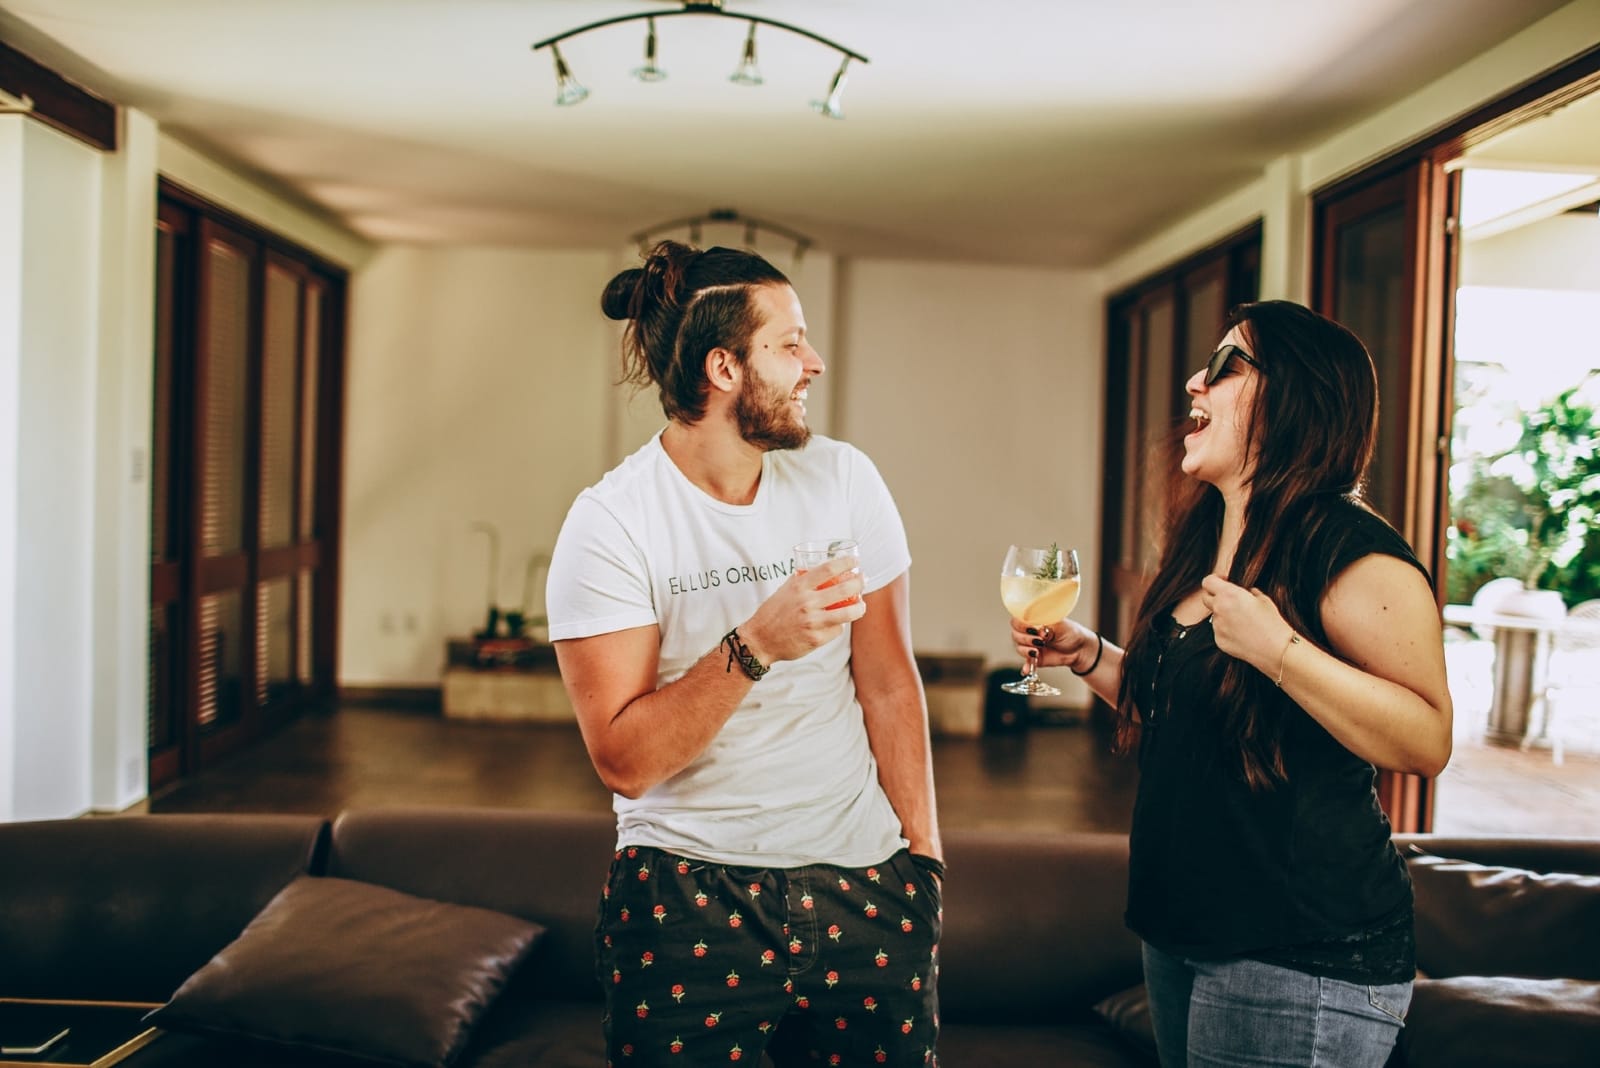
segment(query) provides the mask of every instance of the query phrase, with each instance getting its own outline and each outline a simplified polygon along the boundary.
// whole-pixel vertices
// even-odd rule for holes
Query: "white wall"
[[[857,260],[841,267],[839,341],[845,367],[833,388],[841,436],[863,448],[877,463],[901,509],[913,553],[913,635],[918,651],[978,652],[994,663],[1016,661],[998,591],[999,568],[1009,543],[1060,544],[1078,547],[1088,579],[1075,617],[1092,624],[1098,556],[1102,383],[1101,305],[1098,278],[1087,272]],[[1073,701],[1086,699],[1087,691],[1061,673],[1073,688]]]
[[[153,408],[154,264],[157,129],[153,121],[139,112],[124,112],[118,153],[98,156],[101,172],[98,328],[91,393],[95,433],[90,488],[93,501],[90,620],[94,650],[89,669],[91,720],[90,805],[99,810],[118,810],[144,797],[147,783],[150,494],[150,449]]]
[[[9,795],[0,799],[0,818],[31,818],[82,812],[90,806],[90,680],[94,663],[92,576],[93,471],[96,436],[94,397],[99,306],[100,160],[97,152],[30,120],[10,146],[21,179],[9,191],[20,198],[16,359],[15,547],[10,712],[11,733],[3,750],[11,760]]]
[[[482,626],[488,599],[488,539],[470,528],[478,520],[495,525],[502,541],[494,597],[504,608],[520,604],[529,557],[550,550],[572,498],[609,466],[614,432],[612,381],[617,377],[616,331],[599,311],[599,294],[621,261],[618,253],[389,246],[378,252],[352,283],[348,360],[339,670],[342,685],[438,685],[448,636],[464,636]]]
[[[16,599],[18,548],[20,536],[18,503],[22,280],[23,158],[24,117],[0,115],[0,821],[11,819],[16,807],[16,768],[22,756],[17,745],[17,626],[21,608]]]
[[[634,261],[630,254],[388,247],[371,259],[352,287],[339,679],[342,685],[438,685],[447,636],[464,636],[482,624],[487,600],[488,542],[470,524],[491,521],[502,536],[495,597],[503,607],[520,603],[527,559],[550,548],[572,498],[662,424],[656,396],[616,386],[618,328],[599,313],[598,296],[611,274]],[[1099,474],[1100,308],[1093,278],[1067,272],[882,262],[838,263],[813,251],[794,274],[813,338],[829,368],[813,389],[816,428],[862,445],[880,466],[904,513],[918,566],[913,622],[918,649],[1009,655],[995,578],[1010,539],[1040,538],[1075,543],[1093,560]],[[1018,460],[1031,448],[1064,461],[1031,476]],[[1037,364],[1027,377],[1003,373],[1006,365]]]
[[[164,132],[160,134],[157,163],[160,175],[342,267],[353,269],[364,263],[374,250],[373,245],[315,208],[289,199],[285,193],[262,185],[259,181],[240,175]]]

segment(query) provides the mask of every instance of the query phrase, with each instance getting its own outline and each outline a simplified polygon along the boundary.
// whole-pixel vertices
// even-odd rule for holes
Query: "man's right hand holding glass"
[[[865,615],[864,580],[856,557],[838,557],[789,578],[737,631],[759,660],[768,665],[787,660],[797,660],[840,636],[847,625]],[[848,597],[853,603],[837,604]]]

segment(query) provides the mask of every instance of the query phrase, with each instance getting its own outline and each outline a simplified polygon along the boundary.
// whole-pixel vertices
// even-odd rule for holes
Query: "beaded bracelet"
[[[730,672],[736,660],[746,675],[753,681],[758,681],[770,670],[768,666],[762,664],[749,648],[734,628],[727,633],[719,644],[728,646],[729,656],[726,671]]]
[[[1080,672],[1069,666],[1069,670],[1074,676],[1083,677],[1087,676],[1093,673],[1100,663],[1103,652],[1104,645],[1103,636],[1098,632],[1096,632],[1097,644],[1097,649],[1096,654],[1090,666],[1085,670]]]

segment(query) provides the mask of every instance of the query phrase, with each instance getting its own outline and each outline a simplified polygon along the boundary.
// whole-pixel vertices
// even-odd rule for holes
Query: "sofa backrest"
[[[944,835],[950,872],[946,887],[940,980],[941,1015],[947,1020],[999,1023],[1055,1022],[1141,980],[1139,942],[1123,924],[1127,874],[1127,836],[1114,834],[1027,834],[957,830]],[[542,924],[549,930],[519,977],[542,997],[598,1001],[602,995],[594,973],[594,936],[599,896],[615,850],[615,825],[609,814],[434,807],[348,810],[334,820],[326,875],[371,882],[423,897],[498,910]]]
[[[1418,967],[1430,977],[1505,976],[1538,979],[1600,980],[1600,839],[1453,837],[1430,835],[1397,836],[1396,843],[1409,861],[1415,893],[1415,924]]]
[[[1484,836],[1453,836],[1429,834],[1395,835],[1394,842],[1404,856],[1410,856],[1417,852],[1487,865],[1519,868],[1537,872],[1564,872],[1593,875],[1600,874],[1600,838]]]
[[[1050,1023],[1085,1014],[1094,1002],[1142,981],[1140,943],[1124,924],[1128,871],[1128,837],[1122,834],[1094,833],[1041,834],[969,830],[943,833],[948,871],[944,886],[944,931],[941,945],[940,1000],[942,1017],[950,1022]]]
[[[164,1002],[189,975],[232,941],[281,888],[319,863],[327,825],[319,816],[155,815],[0,824],[0,997]]]
[[[333,823],[326,875],[373,883],[425,898],[497,910],[541,924],[548,930],[520,973],[531,976],[531,990],[541,996],[599,1002],[602,993],[595,977],[594,938],[598,901],[615,851],[615,820],[609,813],[568,813],[494,809],[433,807],[350,810],[339,815]]]

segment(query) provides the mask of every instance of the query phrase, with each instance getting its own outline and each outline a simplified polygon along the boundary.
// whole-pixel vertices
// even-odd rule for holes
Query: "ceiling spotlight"
[[[558,46],[552,43],[551,47],[557,83],[557,96],[555,102],[558,106],[571,106],[580,103],[589,95],[588,91],[575,79],[560,53]]]
[[[648,16],[645,56],[644,65],[632,71],[633,76],[643,82],[655,82],[663,80],[667,77],[666,72],[657,65],[657,39],[654,18]]]
[[[841,107],[841,100],[847,77],[847,68],[850,58],[849,54],[842,57],[840,66],[833,76],[827,97],[823,100],[811,101],[812,108],[824,116],[833,119],[844,119]]]
[[[742,226],[745,247],[755,249],[760,234],[776,235],[793,245],[792,258],[797,265],[805,253],[814,243],[812,238],[781,224],[745,215],[732,208],[714,208],[700,215],[665,221],[633,234],[632,239],[643,255],[661,239],[687,233],[690,245],[700,245],[706,228],[717,226],[730,228]]]
[[[588,91],[574,79],[557,49],[559,42],[599,28],[642,19],[647,21],[645,64],[631,72],[640,80],[650,82],[662,80],[667,74],[657,64],[656,18],[693,15],[740,19],[748,23],[741,59],[729,80],[740,85],[762,85],[764,80],[756,64],[755,34],[758,23],[802,36],[832,49],[841,55],[842,61],[825,100],[813,102],[813,108],[828,118],[843,118],[840,102],[848,61],[870,62],[866,57],[830,39],[798,26],[757,15],[746,15],[723,10],[723,0],[679,0],[681,9],[663,12],[642,12],[614,17],[582,25],[533,44],[532,50],[550,48],[554,59],[557,82],[557,105],[564,106],[576,105],[588,96]]]
[[[756,23],[751,21],[743,47],[742,58],[735,72],[729,77],[730,81],[740,85],[755,86],[763,85],[763,79],[757,66],[755,41]]]

